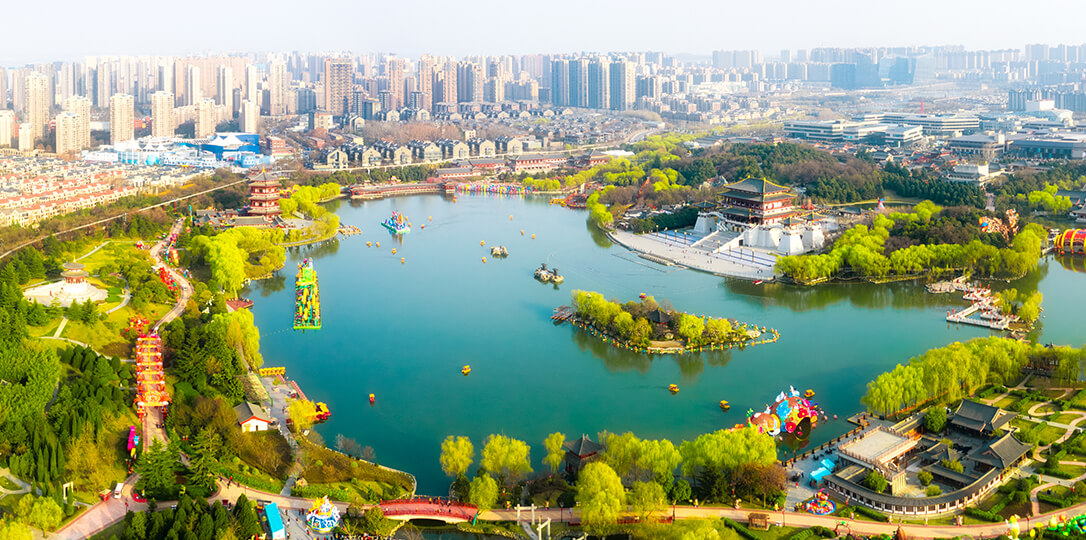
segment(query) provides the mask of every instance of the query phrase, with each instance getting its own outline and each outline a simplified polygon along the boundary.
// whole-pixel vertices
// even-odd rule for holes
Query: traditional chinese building
[[[278,202],[280,185],[279,180],[265,172],[261,172],[250,179],[248,184],[250,192],[248,213],[252,215],[269,216],[278,216],[281,212]]]
[[[796,195],[788,188],[770,182],[764,178],[756,179],[749,177],[741,181],[726,185],[722,195],[722,212],[727,220],[752,225],[777,223],[790,217],[796,213],[793,202]]]

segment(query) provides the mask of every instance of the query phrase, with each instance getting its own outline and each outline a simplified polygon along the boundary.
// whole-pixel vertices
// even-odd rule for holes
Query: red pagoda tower
[[[278,205],[280,184],[278,179],[262,171],[262,172],[250,178],[248,185],[250,191],[248,215],[277,216],[281,214],[279,203]]]

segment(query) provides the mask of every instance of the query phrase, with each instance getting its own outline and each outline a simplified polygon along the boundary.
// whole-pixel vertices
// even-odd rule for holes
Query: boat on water
[[[470,365],[464,365],[461,370],[461,373],[465,376],[469,375],[471,371],[471,369]]]
[[[491,247],[491,255],[495,257],[508,257],[508,252],[507,248],[503,245],[504,246],[495,246]]]
[[[678,385],[673,383],[669,385],[668,390],[673,394],[677,394],[680,390]]]
[[[396,211],[393,211],[391,216],[381,223],[381,224],[391,232],[395,234],[403,234],[411,232],[410,224],[406,216]]]
[[[719,403],[720,408],[724,411],[726,411],[730,410],[730,403],[726,400],[721,400]]]
[[[315,409],[310,418],[314,423],[318,423],[326,421],[330,418],[330,410],[324,402],[317,402],[315,405]]]
[[[311,258],[305,258],[298,266],[298,272],[296,278],[296,302],[293,329],[321,329],[321,323],[320,302],[318,280]]]
[[[540,267],[534,272],[534,278],[544,283],[550,283],[559,284],[564,281],[564,277],[559,274],[557,268],[548,269],[545,263],[542,263]]]
[[[815,396],[815,392],[811,389],[807,389],[804,395],[807,399],[813,398]]]

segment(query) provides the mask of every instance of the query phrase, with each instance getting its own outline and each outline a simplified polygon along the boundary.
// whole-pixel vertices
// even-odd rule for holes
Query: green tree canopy
[[[557,473],[565,456],[566,452],[564,448],[565,439],[565,435],[559,432],[555,432],[547,436],[543,443],[547,453],[543,461],[548,465],[552,472]]]
[[[597,461],[589,463],[582,469],[578,477],[576,488],[576,501],[580,506],[581,520],[584,525],[591,530],[599,531],[604,530],[609,526],[615,524],[626,501],[626,493],[620,479],[613,469],[605,463]]]
[[[506,482],[514,482],[523,475],[532,471],[529,454],[529,447],[525,442],[498,434],[492,434],[487,440],[482,453],[481,465],[483,469],[502,478]]]
[[[469,489],[469,502],[477,506],[480,512],[493,508],[497,501],[498,497],[498,484],[494,479],[484,472],[471,481]]]
[[[474,457],[474,447],[469,438],[464,436],[455,437],[450,435],[444,439],[441,445],[441,452],[440,461],[442,469],[447,476],[454,477],[464,476],[473,461]]]

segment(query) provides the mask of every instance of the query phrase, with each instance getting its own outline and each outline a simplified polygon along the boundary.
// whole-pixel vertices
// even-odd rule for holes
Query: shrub
[[[925,491],[926,495],[929,497],[934,497],[942,494],[942,491],[940,487],[936,485],[929,485]]]
[[[747,527],[740,524],[729,518],[725,517],[722,519],[728,527],[736,531],[739,535],[748,540],[762,540],[761,538],[750,531]]]
[[[832,530],[826,527],[820,526],[815,526],[808,529],[819,536],[823,538],[830,538],[836,536]]]
[[[931,482],[934,476],[929,471],[923,470],[917,474],[918,481],[923,485],[928,486]]]
[[[855,506],[855,512],[861,514],[861,515],[874,520],[882,522],[889,522],[889,518],[887,515],[869,508],[861,506]]]
[[[1003,517],[992,512],[986,511],[971,507],[966,507],[963,511],[966,515],[989,522],[1000,522],[1005,521]]]
[[[1038,493],[1037,496],[1039,501],[1047,503],[1057,507],[1062,508],[1069,505],[1069,500],[1063,499],[1050,495],[1043,493]]]

